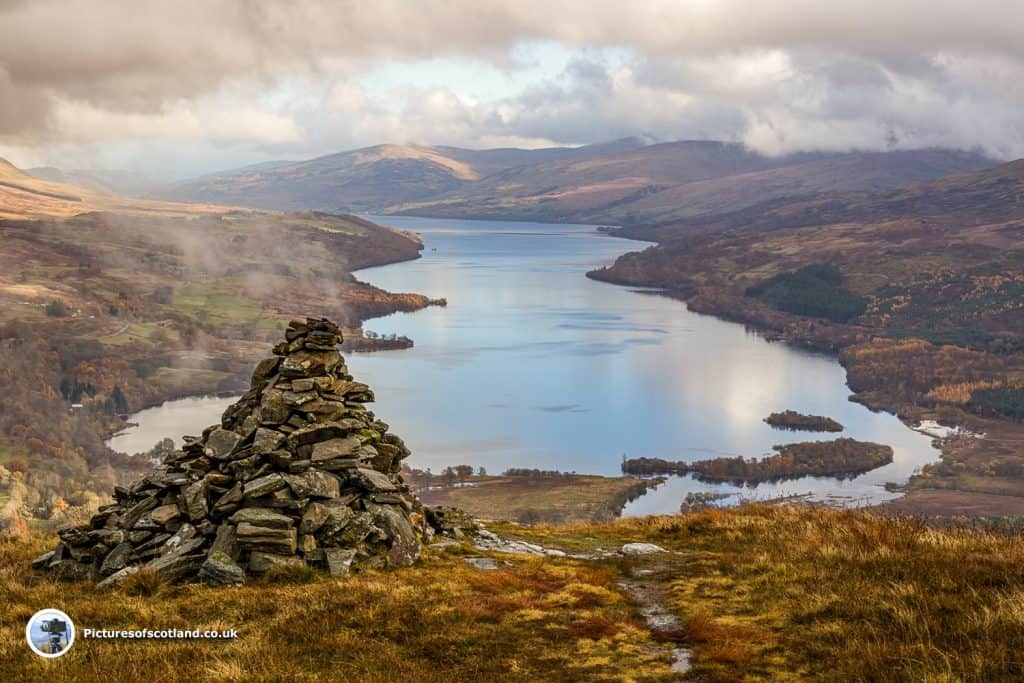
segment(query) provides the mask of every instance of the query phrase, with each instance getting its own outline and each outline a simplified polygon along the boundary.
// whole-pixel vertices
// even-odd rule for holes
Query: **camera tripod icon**
[[[26,638],[30,647],[37,655],[47,658],[54,658],[64,655],[71,647],[75,638],[75,628],[73,622],[64,612],[54,609],[44,609],[36,613],[29,621],[26,627]]]

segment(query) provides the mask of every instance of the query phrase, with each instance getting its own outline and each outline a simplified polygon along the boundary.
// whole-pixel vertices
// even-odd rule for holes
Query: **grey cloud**
[[[476,145],[520,141],[580,143],[644,133],[656,138],[711,137],[742,140],[770,152],[803,146],[957,145],[980,146],[1003,156],[1024,155],[1024,134],[1018,113],[1023,106],[1024,4],[987,0],[965,3],[948,0],[791,0],[776,2],[651,0],[626,6],[618,0],[519,0],[327,1],[167,0],[0,0],[0,143],[18,147],[89,143],[122,138],[194,136],[196,147],[224,146],[227,157],[254,146],[263,153],[315,153],[387,140]],[[558,82],[538,84],[503,102],[474,103],[450,89],[411,90],[392,101],[372,101],[353,91],[341,107],[331,101],[274,112],[295,119],[308,139],[281,146],[289,137],[288,123],[250,116],[250,129],[273,128],[261,141],[246,129],[230,143],[223,123],[204,128],[202,107],[225,91],[250,100],[285,79],[348,83],[349,74],[378,60],[462,55],[515,69],[512,47],[530,40],[551,40],[581,49]],[[637,56],[632,63],[612,69],[588,50],[626,46]],[[780,73],[768,69],[777,57]]]

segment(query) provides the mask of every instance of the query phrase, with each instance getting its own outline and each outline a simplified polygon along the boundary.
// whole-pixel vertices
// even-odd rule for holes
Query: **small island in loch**
[[[832,441],[820,442],[814,441],[772,446],[777,453],[763,458],[725,457],[692,462],[670,461],[657,458],[639,458],[623,461],[622,468],[623,473],[636,475],[693,474],[700,480],[754,483],[806,476],[850,476],[869,471],[892,462],[893,450],[889,446],[846,438],[840,438]]]
[[[829,432],[842,432],[845,426],[830,417],[815,415],[804,414],[788,409],[781,412],[774,412],[764,419],[764,422],[775,428],[796,431]]]

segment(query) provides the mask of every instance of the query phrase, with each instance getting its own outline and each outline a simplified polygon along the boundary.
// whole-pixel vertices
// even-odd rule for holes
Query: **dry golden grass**
[[[909,518],[890,518],[867,512],[749,506],[738,509],[567,526],[491,525],[496,532],[570,550],[613,548],[626,541],[650,541],[677,552],[640,558],[584,561],[493,555],[507,564],[495,571],[473,569],[460,560],[464,550],[433,552],[418,567],[336,581],[317,574],[284,575],[239,589],[215,590],[197,586],[164,586],[144,576],[122,590],[102,595],[86,583],[62,584],[28,570],[27,561],[51,542],[42,536],[0,542],[0,603],[10,606],[0,629],[0,680],[348,680],[372,681],[583,680],[670,680],[666,646],[651,635],[617,584],[627,575],[663,594],[682,626],[674,637],[693,650],[692,681],[1015,681],[1024,678],[1024,545],[1019,533],[985,527],[939,529]],[[239,628],[238,641],[79,641],[66,657],[47,663],[28,652],[22,637],[27,617],[46,605],[65,609],[80,627]]]
[[[730,511],[711,510],[686,515],[623,520],[608,525],[523,529],[518,532],[539,542],[570,543],[584,536],[608,544],[641,538],[681,552],[661,562],[657,576],[669,585],[670,605],[682,620],[685,640],[695,651],[693,679],[711,681],[779,680],[890,681],[1020,681],[1024,677],[1024,540],[1018,533],[984,527],[938,529],[911,518],[890,518],[867,512],[750,506]]]
[[[333,580],[315,572],[281,576],[235,589],[211,589],[199,586],[165,586],[144,575],[114,593],[98,593],[89,583],[59,583],[26,567],[31,557],[53,543],[39,534],[27,540],[0,540],[0,603],[10,606],[0,628],[0,680],[7,681],[305,681],[328,680],[371,681],[484,681],[667,680],[668,660],[615,585],[615,568],[594,567],[569,560],[550,561],[512,557],[500,570],[477,570],[464,563],[458,553],[430,552],[427,559],[411,569]],[[79,639],[69,653],[58,660],[44,661],[30,652],[24,642],[24,625],[35,610],[54,605],[70,614],[79,629]],[[83,640],[80,629],[84,627],[239,629],[239,638],[233,641]]]
[[[939,385],[925,394],[924,398],[932,401],[959,404],[965,404],[970,401],[972,392],[976,390],[1000,387],[1004,385],[1004,381],[986,381],[964,382]]]
[[[633,477],[607,477],[583,475],[537,476],[517,476],[472,477],[472,487],[439,487],[421,491],[418,494],[425,504],[459,507],[480,518],[526,522],[537,521],[552,523],[602,521],[614,519],[631,496],[638,495],[645,482]]]

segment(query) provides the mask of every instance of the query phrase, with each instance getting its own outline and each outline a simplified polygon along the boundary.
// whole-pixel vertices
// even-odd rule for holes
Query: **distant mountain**
[[[797,199],[817,201],[826,195],[856,192],[874,193],[991,166],[997,162],[975,153],[940,149],[883,152],[801,153],[769,158],[739,144],[713,141],[685,141],[647,145],[634,137],[608,143],[574,148],[472,150],[446,146],[382,145],[295,162],[269,162],[215,174],[177,185],[162,194],[167,199],[238,205],[269,209],[373,212],[441,217],[580,222],[651,227],[674,225],[686,230],[693,222],[712,227],[727,216],[741,217],[745,211],[773,202],[788,203]]]
[[[720,210],[627,227],[618,232],[623,236],[660,241],[680,237],[739,230],[758,231],[844,223],[878,223],[913,216],[947,224],[952,221],[968,225],[1001,222],[1024,218],[1024,160],[995,165],[985,158],[966,154],[958,159],[956,151],[929,151],[898,153],[907,164],[894,163],[894,168],[903,165],[903,170],[893,175],[893,181],[903,173],[947,170],[959,166],[986,165],[978,171],[952,173],[941,177],[881,191],[837,191],[805,192],[774,196],[768,191],[750,199],[734,197],[741,185],[733,185],[733,202],[721,202]],[[862,177],[855,182],[833,185],[836,191],[864,182]]]
[[[563,158],[537,164],[516,166],[426,201],[389,207],[388,212],[428,216],[549,220],[567,220],[578,222],[612,220],[635,202],[656,196],[663,191],[685,184],[773,168],[803,161],[822,158],[822,154],[803,154],[776,158],[766,157],[751,151],[739,144],[710,141],[685,141],[659,144],[579,158]]]
[[[953,150],[925,150],[836,154],[808,153],[766,158],[739,145],[702,140],[661,144],[579,162],[565,161],[510,169],[428,201],[389,208],[392,212],[427,216],[528,219],[652,226],[739,210],[771,200],[816,197],[829,192],[878,191],[991,166],[997,162],[977,154]]]
[[[584,159],[643,146],[640,140],[627,139],[606,144],[580,148],[552,148],[536,150],[510,149],[471,150],[458,148],[387,144],[324,156],[302,162],[275,162],[224,172],[176,185],[162,193],[163,198],[185,201],[213,202],[280,210],[311,209],[334,211],[378,211],[393,205],[422,201],[472,184],[488,176],[512,167],[548,162],[558,159]]]
[[[998,162],[978,154],[953,150],[928,149],[877,153],[856,152],[782,165],[775,168],[680,184],[626,203],[600,209],[581,218],[624,225],[657,225],[681,220],[700,221],[702,217],[731,212],[781,199],[807,199],[830,193],[855,192],[876,193],[923,181],[990,167]]]
[[[200,180],[252,172],[270,170],[276,168],[295,164],[300,162],[293,160],[269,160],[267,161],[254,163],[242,167],[217,171],[205,174],[195,180]]]
[[[25,169],[26,173],[40,180],[77,186],[97,192],[127,196],[142,196],[155,191],[159,185],[135,171],[112,169],[87,169],[65,170],[54,167],[36,167]]]
[[[16,167],[5,159],[0,158],[0,219],[64,218],[95,211],[109,211],[135,215],[143,214],[150,215],[180,216],[202,214],[221,214],[239,210],[231,207],[178,203],[125,197],[94,186],[82,186],[35,177]],[[49,169],[44,174],[52,178],[69,178],[57,169]]]
[[[796,255],[813,252],[820,261],[850,264],[886,261],[894,272],[903,261],[912,260],[929,250],[939,253],[935,260],[921,265],[923,272],[941,262],[949,273],[964,268],[963,263],[980,259],[1019,259],[1021,238],[1024,233],[1024,159],[976,171],[913,184],[898,189],[872,193],[825,194],[811,199],[772,200],[728,213],[676,223],[623,229],[624,236],[661,241],[656,247],[621,256],[613,266],[591,273],[592,277],[624,284],[680,288],[682,283],[705,282],[711,256],[720,260],[718,275],[740,267],[729,264],[729,258],[742,260],[750,273],[764,275],[763,265],[769,261],[801,263]],[[945,262],[951,258],[961,262],[953,269]],[[1003,312],[1020,310],[1018,302]]]

